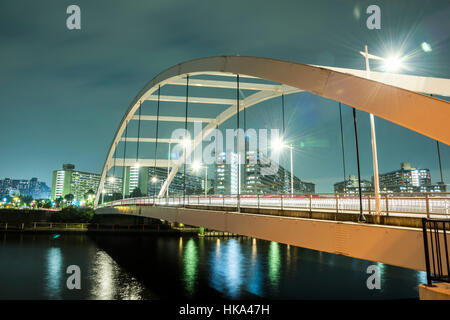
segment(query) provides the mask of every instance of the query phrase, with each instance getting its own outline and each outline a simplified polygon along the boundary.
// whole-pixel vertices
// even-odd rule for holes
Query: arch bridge
[[[418,229],[376,225],[363,225],[346,222],[308,219],[299,215],[286,217],[238,212],[225,212],[211,207],[215,203],[216,207],[226,207],[226,197],[199,196],[195,204],[191,198],[165,198],[170,185],[187,158],[219,125],[248,108],[270,99],[300,92],[309,92],[371,114],[416,132],[447,145],[450,145],[450,131],[448,127],[450,116],[450,103],[428,95],[450,96],[450,79],[445,79],[375,72],[371,72],[371,79],[365,78],[366,70],[349,69],[310,65],[266,58],[238,56],[218,56],[192,60],[173,66],[153,78],[134,98],[120,123],[107,154],[95,200],[96,212],[100,214],[104,213],[140,215],[225,231],[336,253],[422,270],[424,269],[422,236]],[[184,155],[175,161],[155,157],[151,159],[135,158],[120,158],[116,158],[118,143],[138,142],[138,148],[141,143],[181,143],[158,135],[150,137],[139,137],[140,121],[156,121],[157,129],[160,122],[183,123],[202,122],[202,126],[199,134],[190,141],[191,147],[185,150]],[[109,171],[117,166],[131,167],[138,165],[144,167],[158,167],[169,168],[167,177],[154,197],[139,199],[122,199],[116,202],[99,205]],[[278,200],[248,198],[248,207],[260,207],[262,202],[269,203],[276,201],[279,211],[284,207],[312,212],[314,203],[323,200],[310,195],[298,200],[281,196]],[[247,97],[226,98],[189,95],[189,88],[202,88],[202,92],[212,92],[216,94],[218,89],[251,92]],[[160,114],[159,102],[183,103],[186,107],[185,117]],[[426,198],[421,203],[429,216],[430,203],[436,208],[441,208],[435,214],[445,216],[448,212],[448,198],[430,199]],[[196,116],[187,110],[190,104],[198,104],[210,110],[215,106],[223,106],[213,117]],[[351,200],[331,196],[331,203],[336,202],[331,212],[351,211]],[[158,101],[157,115],[141,115],[141,105],[146,101]],[[186,90],[186,95],[161,95],[161,89],[166,87],[179,87]],[[132,121],[139,121],[138,137],[128,137],[127,128]],[[230,207],[240,204],[240,195],[229,195]],[[370,212],[371,199],[366,199],[364,210]],[[381,240],[385,245],[376,247]],[[196,208],[186,208],[194,203]],[[386,202],[385,212],[389,211]]]

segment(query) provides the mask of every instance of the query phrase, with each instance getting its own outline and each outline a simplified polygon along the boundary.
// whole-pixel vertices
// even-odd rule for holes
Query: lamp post
[[[157,188],[156,184],[158,181],[158,179],[156,173],[156,168],[154,168],[154,175],[151,180],[151,182],[152,182],[154,186],[153,187],[153,206],[157,205],[156,204],[156,186]]]
[[[167,181],[169,178],[170,165],[171,155],[171,139],[169,142],[168,154],[168,158],[167,173]],[[166,193],[166,198],[168,202],[169,192],[169,186],[167,186]]]
[[[276,150],[274,151],[280,151],[284,148],[286,148],[290,149],[290,186],[291,194],[292,196],[294,192],[294,188],[293,179],[294,178],[293,171],[293,152],[294,148],[292,144],[288,145],[285,144],[283,140],[282,141],[281,139],[276,142],[278,143],[273,144],[272,148]]]
[[[370,114],[371,134],[372,150],[373,160],[374,182],[375,193],[376,199],[376,213],[380,215],[380,203],[379,184],[378,163],[377,154],[376,139],[374,118],[373,114]],[[403,60],[397,57],[384,58],[373,55],[368,53],[368,48],[365,44],[365,51],[359,53],[365,57],[366,69],[366,75],[367,79],[370,79],[370,70],[369,59],[379,60],[384,62],[384,64],[386,71],[396,71],[400,68]]]
[[[289,147],[290,151],[290,176],[291,192],[291,196],[292,196],[294,192],[293,175],[293,148],[292,143]]]
[[[371,136],[372,150],[373,161],[374,181],[374,185],[376,201],[376,212],[379,216],[380,212],[380,203],[379,186],[378,163],[377,155],[376,138],[375,128],[374,117],[372,113],[370,113]],[[366,75],[367,79],[370,79],[370,72],[369,59],[368,48],[365,44],[365,53],[359,52],[364,55],[365,59],[366,67]]]
[[[207,195],[207,166],[204,166],[197,162],[196,161],[193,165],[193,168],[195,172],[202,168],[205,169],[205,174],[204,191],[206,197]]]

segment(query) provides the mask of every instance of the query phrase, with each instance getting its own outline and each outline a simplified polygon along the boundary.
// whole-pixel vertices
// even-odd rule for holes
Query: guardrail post
[[[427,234],[427,230],[426,223],[427,225],[427,220],[426,218],[422,218],[422,222],[423,238],[424,242],[425,258],[426,265],[427,281],[427,285],[430,286],[432,285],[431,276],[430,264],[429,257],[428,243]]]
[[[309,208],[311,214],[312,212],[312,194],[310,194],[309,199]]]
[[[34,222],[34,230],[36,230],[36,222]]]
[[[336,210],[336,214],[340,213],[339,212],[339,195],[337,194],[335,194]]]
[[[389,216],[389,207],[388,194],[385,195],[386,200],[385,198],[386,204],[386,216]]]
[[[222,195],[223,201],[223,207],[225,207],[225,195]]]
[[[280,196],[282,197],[280,198],[281,200],[280,199],[281,203],[281,210],[283,210],[283,195],[281,194]]]
[[[425,195],[426,206],[426,210],[427,218],[430,218],[429,202],[429,198],[427,192]]]
[[[257,194],[257,204],[258,210],[260,207],[260,196],[261,195]]]
[[[5,223],[5,230],[9,229],[8,228],[8,223]]]
[[[368,208],[369,216],[371,213],[371,203],[370,194],[368,194]]]
[[[211,207],[211,194],[209,197],[209,204]]]
[[[21,226],[21,230],[24,230],[24,223],[22,223]]]

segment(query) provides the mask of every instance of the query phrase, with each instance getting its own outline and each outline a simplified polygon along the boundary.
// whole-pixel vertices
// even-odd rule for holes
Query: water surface
[[[217,299],[412,299],[418,299],[418,284],[427,282],[425,273],[378,263],[331,254],[250,238],[211,238],[110,234],[62,234],[57,239],[53,235],[1,233],[0,258],[0,299]],[[78,265],[81,270],[81,290],[69,290],[66,285],[67,277],[66,270],[69,265]],[[368,290],[367,285],[367,266],[377,264],[381,277],[381,290]]]

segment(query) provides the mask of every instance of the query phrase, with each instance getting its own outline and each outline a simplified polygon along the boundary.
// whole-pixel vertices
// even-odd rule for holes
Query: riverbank
[[[27,233],[98,233],[96,232],[105,233],[126,233],[167,234],[189,234],[193,235],[199,233],[199,228],[174,228],[168,225],[153,224],[131,225],[103,224],[93,223],[73,223],[35,222],[24,222],[10,223],[0,222],[0,233],[12,232]]]

